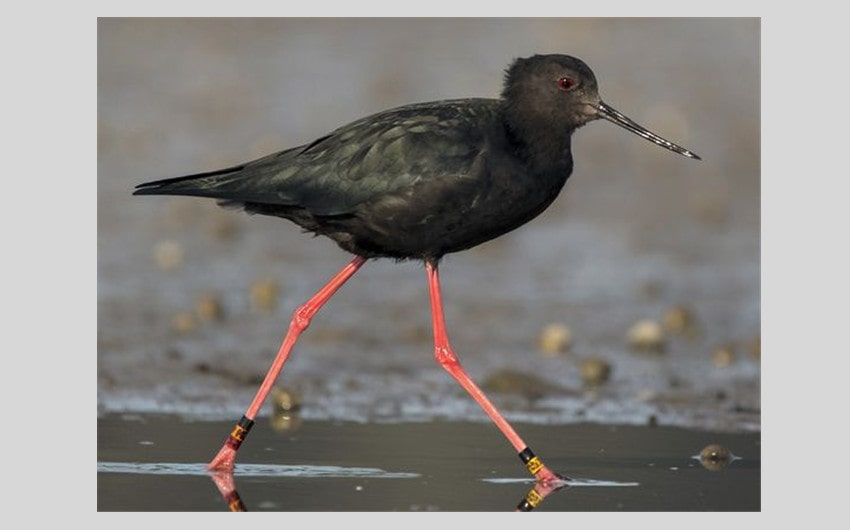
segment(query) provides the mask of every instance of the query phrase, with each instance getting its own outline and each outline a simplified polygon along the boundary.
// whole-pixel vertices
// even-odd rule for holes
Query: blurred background
[[[464,366],[509,418],[544,423],[593,422],[677,425],[727,430],[760,429],[760,20],[756,19],[100,19],[98,30],[98,411],[174,412],[191,417],[236,418],[243,413],[286,332],[291,312],[351,259],[331,241],[304,234],[292,222],[219,209],[211,199],[130,196],[135,185],[145,181],[215,169],[308,142],[356,118],[406,103],[461,97],[498,97],[504,70],[513,58],[539,53],[563,53],[580,57],[595,71],[603,100],[649,129],[703,156],[702,162],[680,157],[607,122],[592,122],[573,136],[574,172],[558,200],[538,219],[506,236],[444,260],[441,268],[450,338]],[[304,417],[374,421],[487,420],[475,404],[433,360],[427,285],[422,265],[381,260],[367,264],[313,320],[278,382],[298,397]]]

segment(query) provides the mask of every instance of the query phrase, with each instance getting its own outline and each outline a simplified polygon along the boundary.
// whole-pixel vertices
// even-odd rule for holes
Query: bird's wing
[[[359,204],[404,191],[424,180],[466,175],[485,142],[485,128],[496,114],[496,100],[452,100],[411,105],[382,112],[351,123],[307,145],[279,152],[242,165],[212,172],[143,184],[136,190],[136,194],[167,194],[196,195],[221,199],[233,203],[254,203],[303,207],[315,215],[335,215],[349,213]]]

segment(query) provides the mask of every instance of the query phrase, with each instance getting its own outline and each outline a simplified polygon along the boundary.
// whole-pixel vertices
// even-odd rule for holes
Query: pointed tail
[[[184,195],[206,197],[219,197],[222,182],[228,176],[235,176],[245,169],[245,164],[237,166],[201,173],[143,183],[136,186],[133,195]]]

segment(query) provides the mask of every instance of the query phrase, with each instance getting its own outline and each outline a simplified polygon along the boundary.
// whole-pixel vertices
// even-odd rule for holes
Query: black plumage
[[[461,99],[409,105],[389,110],[350,123],[306,145],[292,148],[231,168],[141,184],[134,192],[139,195],[187,195],[214,198],[224,205],[239,206],[248,212],[287,218],[309,231],[332,238],[345,250],[367,258],[382,257],[436,261],[446,254],[470,248],[525,224],[546,209],[558,195],[572,171],[571,136],[575,129],[594,119],[605,118],[685,156],[698,157],[636,125],[600,100],[594,73],[579,59],[562,55],[540,55],[517,60],[507,69],[501,99]]]

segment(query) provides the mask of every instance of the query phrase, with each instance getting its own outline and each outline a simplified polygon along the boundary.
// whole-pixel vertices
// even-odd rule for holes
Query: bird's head
[[[658,145],[687,157],[699,159],[697,155],[649,131],[602,101],[595,76],[591,69],[581,60],[567,55],[552,54],[535,56],[515,60],[506,72],[502,97],[504,101],[509,125],[514,129],[536,140],[549,135],[568,138],[574,130],[593,120],[606,119]]]

